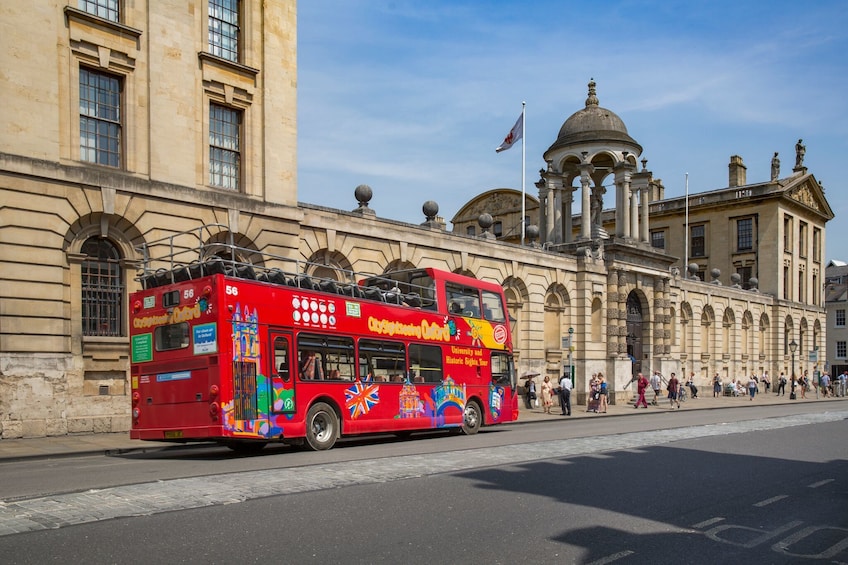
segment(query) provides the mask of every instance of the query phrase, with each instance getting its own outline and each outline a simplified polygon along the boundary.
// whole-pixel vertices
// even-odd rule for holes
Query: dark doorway
[[[642,371],[643,357],[643,332],[642,327],[643,317],[641,301],[635,292],[631,292],[628,296],[626,305],[627,311],[627,320],[626,325],[627,331],[626,338],[627,354],[630,358],[632,363],[632,377],[635,377],[638,373]]]

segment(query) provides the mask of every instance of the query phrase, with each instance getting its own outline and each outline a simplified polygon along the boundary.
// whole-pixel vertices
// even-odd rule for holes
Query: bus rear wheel
[[[309,446],[314,450],[327,450],[333,447],[339,435],[339,420],[334,410],[328,405],[324,403],[316,403],[309,410],[307,414],[306,425],[306,440]]]
[[[468,401],[464,410],[464,415],[462,428],[462,433],[466,435],[472,435],[478,432],[482,424],[483,418],[481,409],[478,403],[474,401]]]

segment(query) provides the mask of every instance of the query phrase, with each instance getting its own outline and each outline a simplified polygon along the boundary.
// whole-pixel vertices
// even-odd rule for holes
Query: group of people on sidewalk
[[[662,397],[667,398],[672,409],[679,409],[681,397],[685,393],[684,387],[688,388],[692,398],[698,398],[698,388],[694,383],[694,372],[692,372],[685,383],[681,382],[672,371],[667,381],[659,371],[654,371],[649,380],[640,372],[636,377],[637,399],[633,408],[648,407],[647,395],[649,387],[653,394],[651,405],[658,406]],[[551,414],[554,407],[554,398],[558,397],[563,416],[571,416],[571,394],[574,386],[571,377],[565,373],[556,384],[546,375],[540,385],[541,403],[536,391],[535,375],[529,374],[525,386],[525,408],[542,407],[544,413]],[[766,370],[761,378],[753,373],[744,384],[742,379],[735,379],[727,384],[723,383],[717,371],[713,378],[713,397],[719,397],[725,394],[729,396],[748,396],[753,401],[759,389],[759,385],[763,383],[765,392],[770,392],[772,383]],[[606,413],[609,402],[609,387],[603,373],[592,374],[589,384],[589,395],[587,401],[587,412]],[[819,382],[811,382],[817,393],[821,390],[824,397],[844,397],[848,392],[848,370],[834,379],[830,379],[828,373],[823,373]],[[811,383],[807,370],[795,380],[793,390],[797,390],[800,398],[805,399]],[[788,381],[782,371],[775,383],[775,395],[783,395]],[[663,383],[666,388],[666,395],[662,393]]]
[[[816,378],[810,378],[808,370],[804,370],[803,374],[797,377],[793,376],[790,382],[782,371],[775,382],[774,391],[777,396],[785,395],[787,384],[791,384],[791,391],[796,394],[802,399],[806,399],[806,393],[810,391],[811,387],[815,390],[817,397],[820,390],[824,397],[844,397],[848,392],[848,370],[835,378],[831,378],[827,371],[823,372]],[[714,397],[727,396],[748,396],[753,401],[762,384],[764,394],[772,391],[772,381],[767,370],[760,376],[754,373],[746,378],[733,379],[728,383],[724,384],[718,372],[716,372],[712,380]]]
[[[573,383],[569,375],[564,374],[556,384],[553,384],[549,376],[545,376],[541,385],[541,403],[544,413],[551,414],[554,404],[553,400],[555,396],[559,398],[562,415],[571,416],[571,392],[573,388]],[[540,405],[538,397],[536,393],[536,384],[534,380],[534,375],[531,374],[526,376],[527,380],[525,384],[525,406],[529,409],[534,406],[539,407]],[[604,381],[604,390],[606,390],[606,384]]]
[[[666,386],[666,396],[672,409],[679,409],[681,398],[685,393],[684,386],[689,388],[692,398],[698,398],[698,389],[694,382],[694,373],[692,373],[684,385],[677,377],[673,371],[667,381],[659,371],[654,371],[649,380],[642,373],[638,373],[636,378],[637,386],[637,400],[634,406],[635,410],[641,407],[648,408],[646,393],[649,386],[653,392],[652,405],[658,406],[662,395],[662,386],[664,382]]]

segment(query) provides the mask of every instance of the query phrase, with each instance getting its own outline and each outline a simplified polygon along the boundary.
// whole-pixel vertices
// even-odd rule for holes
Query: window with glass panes
[[[841,358],[846,358],[846,341],[836,341],[836,357]]]
[[[705,256],[705,225],[691,226],[691,248],[690,257],[701,257]]]
[[[737,251],[751,250],[753,247],[753,223],[752,218],[745,218],[737,220]]]
[[[78,8],[90,14],[115,22],[120,22],[120,11],[119,0],[78,0]]]
[[[836,309],[835,320],[836,327],[844,327],[846,318],[844,309]]]
[[[81,251],[86,256],[81,266],[82,308],[82,330],[84,336],[121,336],[123,332],[123,305],[124,283],[120,262],[121,257],[119,251],[108,239],[93,236],[83,244]]]
[[[121,79],[112,75],[85,68],[80,68],[79,112],[80,116],[80,160],[115,167],[121,167],[121,143],[122,129],[121,94],[122,88]]]
[[[210,147],[210,185],[231,190],[239,190],[240,184],[240,148],[241,126],[241,111],[212,103],[210,107],[210,123],[209,127],[210,137],[209,143]]]
[[[240,38],[239,15],[239,0],[208,0],[208,34],[209,50],[211,54],[235,62],[239,62],[239,44]]]
[[[651,231],[651,244],[653,248],[661,249],[665,249],[665,231],[664,230],[660,231]]]

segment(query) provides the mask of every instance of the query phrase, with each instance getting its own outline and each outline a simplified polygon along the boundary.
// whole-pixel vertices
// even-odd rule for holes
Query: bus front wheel
[[[468,435],[472,435],[477,433],[481,427],[483,418],[481,409],[478,403],[470,400],[465,406],[463,424],[461,429],[463,434]]]
[[[334,410],[328,405],[324,403],[317,403],[308,410],[306,425],[306,441],[313,450],[327,450],[333,447],[339,435],[339,420]]]

